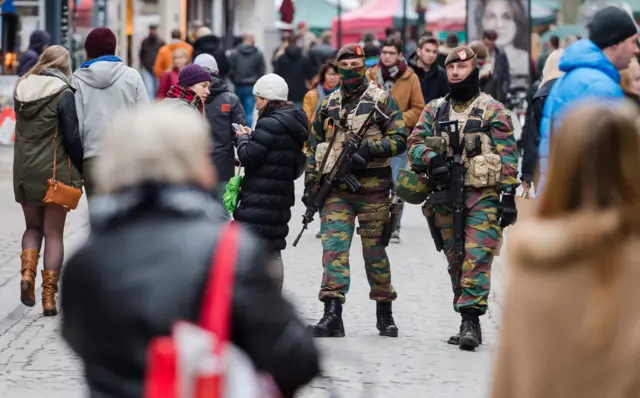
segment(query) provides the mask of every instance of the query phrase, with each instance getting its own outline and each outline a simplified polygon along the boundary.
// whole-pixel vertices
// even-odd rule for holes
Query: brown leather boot
[[[31,307],[35,305],[35,284],[39,254],[37,250],[33,249],[26,249],[22,251],[21,258],[21,273],[22,277],[20,286],[21,290],[21,302],[25,305]]]
[[[43,316],[54,316],[58,314],[55,296],[58,292],[58,280],[59,274],[57,271],[49,270],[42,270],[41,272],[43,281],[42,284],[42,296]]]

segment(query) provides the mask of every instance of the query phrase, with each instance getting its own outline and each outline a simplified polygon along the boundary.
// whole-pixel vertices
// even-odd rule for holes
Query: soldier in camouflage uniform
[[[319,186],[322,176],[330,171],[340,153],[345,138],[350,134],[356,134],[372,109],[376,109],[373,118],[367,126],[362,145],[352,160],[351,171],[363,187],[354,194],[343,184],[336,187],[328,197],[320,211],[324,272],[319,297],[324,304],[324,316],[313,328],[315,337],[341,337],[345,334],[342,319],[342,306],[350,286],[349,252],[354,231],[361,235],[366,272],[370,288],[370,299],[376,300],[377,328],[382,336],[398,337],[398,329],[393,320],[391,302],[396,299],[397,295],[391,283],[390,263],[381,239],[383,226],[389,219],[389,200],[393,183],[389,159],[405,151],[407,134],[398,105],[392,97],[367,81],[364,52],[360,46],[352,44],[346,46],[338,52],[337,61],[341,79],[341,88],[327,96],[323,101],[312,124],[310,138],[308,142],[304,202],[310,196],[314,186]],[[357,217],[359,228],[354,228]]]
[[[450,177],[447,159],[452,154],[447,133],[436,130],[437,122],[457,120],[464,152],[462,158],[465,165],[465,257],[461,264],[453,253],[453,215],[450,206],[437,206],[425,209],[425,213],[432,215],[436,229],[440,232],[449,264],[449,271],[454,294],[453,304],[455,311],[461,314],[462,320],[459,334],[451,337],[448,343],[457,344],[463,349],[472,350],[482,343],[479,316],[486,313],[490,284],[490,274],[493,257],[501,238],[503,228],[515,222],[516,216],[514,194],[518,184],[516,177],[518,164],[517,147],[509,112],[504,105],[479,90],[479,75],[474,52],[468,47],[463,46],[453,50],[445,62],[451,92],[444,98],[431,101],[425,108],[408,141],[410,161],[415,172],[425,172],[434,183],[445,184]]]

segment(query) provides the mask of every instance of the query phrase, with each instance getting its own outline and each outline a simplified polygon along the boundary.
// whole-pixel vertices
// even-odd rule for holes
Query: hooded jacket
[[[508,246],[509,289],[506,297],[497,357],[493,374],[493,398],[566,398],[570,397],[591,398],[635,398],[640,396],[640,290],[636,287],[640,276],[640,238],[637,232],[637,220],[624,220],[612,210],[595,213],[580,211],[552,219],[519,220],[510,232]],[[598,326],[610,325],[610,335],[604,335],[607,346],[597,347],[590,343],[599,335]],[[612,266],[606,279],[597,269]]]
[[[73,73],[72,84],[76,89],[75,98],[76,108],[84,152],[85,159],[99,155],[100,132],[102,125],[119,110],[131,108],[141,103],[146,103],[150,100],[139,72],[121,62],[100,61],[92,63],[89,67],[81,67]]]
[[[289,45],[284,52],[284,54],[277,59],[275,66],[275,73],[281,76],[287,83],[289,89],[288,100],[296,102],[302,102],[307,90],[307,82],[313,78],[309,64],[308,56],[303,55],[301,47],[293,45]]]
[[[62,324],[62,335],[83,363],[91,398],[136,398],[144,396],[144,380],[148,345],[153,337],[169,335],[173,324],[179,320],[198,322],[206,283],[210,274],[212,256],[217,252],[225,223],[221,206],[204,190],[191,187],[167,185],[153,188],[149,194],[135,188],[96,199],[91,210],[91,238],[70,257],[62,275],[62,304],[66,311]],[[296,391],[319,373],[319,355],[312,337],[292,307],[275,287],[268,272],[268,257],[259,241],[243,229],[238,239],[237,259],[234,271],[230,340],[247,354],[257,369],[271,374],[285,398],[293,397]]]
[[[599,48],[591,40],[583,39],[572,44],[565,50],[560,59],[559,69],[566,74],[559,78],[551,90],[544,107],[540,130],[539,156],[540,160],[540,189],[544,189],[545,175],[547,170],[552,124],[557,127],[565,111],[576,102],[595,98],[600,99],[621,99],[625,96],[619,85],[620,79],[620,73]]]
[[[225,81],[218,75],[212,74],[210,93],[205,102],[205,113],[211,129],[213,143],[213,147],[210,155],[212,162],[216,168],[219,181],[225,182],[235,175],[235,152],[234,148],[235,130],[231,125],[234,123],[246,126],[247,122],[244,110],[240,101],[237,95],[229,91]]]
[[[303,146],[308,137],[308,125],[307,118],[303,111],[288,104],[286,107],[267,112],[259,117],[252,135],[243,135],[237,141],[238,157],[245,170],[241,186],[238,206],[233,215],[235,220],[242,223],[270,243],[273,250],[283,250],[286,246],[286,240],[289,230],[288,223],[291,217],[291,208],[295,203],[294,180],[301,176],[304,163]]]
[[[47,181],[53,177],[53,167],[55,167],[56,179],[65,184],[80,188],[82,183],[79,173],[82,163],[82,145],[79,137],[73,90],[68,81],[67,77],[57,70],[45,69],[40,75],[29,75],[17,84],[14,95],[16,115],[16,137],[14,147],[13,181],[15,198],[18,203],[40,206],[47,190]],[[56,158],[54,165],[54,150]]]
[[[262,52],[256,47],[252,45],[241,44],[234,50],[230,56],[231,70],[230,68],[229,77],[234,85],[254,85],[258,79],[264,75],[266,66]]]
[[[17,72],[18,76],[23,76],[34,66],[35,66],[40,56],[43,52],[46,46],[50,45],[51,37],[46,31],[36,30],[31,35],[29,41],[29,48],[21,55]]]

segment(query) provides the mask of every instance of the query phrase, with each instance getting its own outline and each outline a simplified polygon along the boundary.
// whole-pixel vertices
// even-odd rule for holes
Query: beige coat
[[[494,377],[493,398],[640,398],[640,270],[640,234],[632,235],[622,227],[620,219],[611,213],[583,214],[550,221],[526,220],[516,225],[510,235],[507,248],[512,274],[501,331],[500,344]],[[600,350],[593,348],[588,337],[594,335],[584,332],[586,316],[601,314],[597,309],[599,304],[604,304],[613,321],[612,338],[606,339],[611,345]],[[603,296],[613,299],[608,305],[598,293],[602,292],[597,281],[602,280],[596,273],[595,261],[603,261],[611,267],[619,267],[613,278],[610,293]],[[603,325],[601,316],[594,325]]]

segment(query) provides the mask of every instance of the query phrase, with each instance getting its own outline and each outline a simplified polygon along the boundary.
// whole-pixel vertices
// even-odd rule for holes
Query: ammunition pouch
[[[465,159],[465,165],[466,169],[464,185],[478,188],[482,188],[494,186],[498,184],[500,179],[502,168],[501,159],[499,155],[491,153],[486,153]]]
[[[448,142],[446,140],[443,136],[431,136],[425,138],[425,145],[427,146],[435,152],[442,156],[444,156],[446,152],[448,146]]]
[[[383,232],[383,224],[388,220],[389,214],[389,208],[372,212],[360,213],[357,215],[358,221],[360,225],[366,225],[366,227],[359,227],[356,229],[356,233],[363,237],[370,238],[378,238],[382,236]]]

